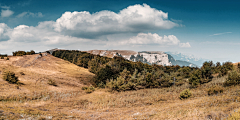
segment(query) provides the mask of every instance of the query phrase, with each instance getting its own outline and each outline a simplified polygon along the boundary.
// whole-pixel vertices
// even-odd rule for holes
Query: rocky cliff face
[[[135,55],[131,55],[131,57],[129,58],[125,58],[127,59],[131,61],[137,62],[135,61],[140,61],[144,63],[150,64],[154,64],[166,66],[172,65],[170,61],[169,63],[168,55],[163,52],[146,51],[145,51],[141,51],[143,52],[137,52],[139,53]]]
[[[154,64],[166,66],[172,65],[172,64],[169,60],[168,54],[165,53],[161,51],[144,51],[138,52],[127,50],[91,50],[86,52],[97,55],[109,57],[113,58],[115,56],[119,56],[131,61],[137,62],[138,61],[149,64]]]

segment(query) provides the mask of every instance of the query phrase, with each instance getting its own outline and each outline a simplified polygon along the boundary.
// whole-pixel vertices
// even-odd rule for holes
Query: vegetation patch
[[[208,89],[207,90],[208,95],[212,95],[220,93],[223,93],[224,89],[222,86],[216,85],[214,86],[213,86]]]
[[[53,86],[57,86],[56,82],[54,81],[56,80],[49,79],[48,82],[48,84]]]
[[[240,84],[240,73],[237,71],[235,70],[230,72],[229,71],[227,79],[224,83],[225,86],[237,85]]]
[[[188,89],[184,89],[186,90],[183,90],[180,94],[179,98],[182,99],[187,99],[187,98],[191,97],[192,94],[190,90]]]
[[[19,82],[18,77],[16,77],[14,72],[9,71],[5,71],[3,74],[3,79],[8,82],[12,84],[18,84]]]
[[[95,91],[95,88],[92,86],[88,86],[90,87],[82,87],[82,91],[83,90],[87,93],[91,93]]]
[[[27,55],[31,55],[35,54],[35,51],[31,50],[32,51],[26,51],[28,52],[22,51],[18,51],[12,52],[13,54],[13,56],[20,56]]]

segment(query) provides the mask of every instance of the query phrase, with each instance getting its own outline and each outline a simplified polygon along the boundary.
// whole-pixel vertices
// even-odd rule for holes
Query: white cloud
[[[149,33],[140,33],[136,36],[132,37],[131,38],[127,40],[123,40],[119,42],[110,43],[107,45],[153,45],[168,46],[172,46],[187,47],[191,47],[189,43],[190,42],[184,43],[180,43],[180,41],[176,36],[172,35],[167,35],[169,36],[164,35],[163,37],[158,35],[159,34],[153,33],[155,34]]]
[[[1,41],[5,41],[9,40],[9,35],[8,37],[7,32],[11,29],[4,23],[0,23],[0,43]]]
[[[35,17],[43,17],[43,14],[40,12],[36,13],[28,12],[22,12],[21,14],[17,15],[18,18],[25,17],[30,17],[28,16]]]
[[[191,46],[189,42],[185,43],[180,43],[179,46],[181,47],[190,48]]]
[[[123,44],[155,44],[164,45],[162,44],[169,45],[176,45],[180,43],[180,42],[177,38],[176,36],[172,35],[166,36],[164,35],[163,37],[158,35],[159,34],[153,33],[155,34],[150,33],[146,34],[147,33],[139,33],[138,35],[131,38],[128,41],[124,41],[120,43]]]
[[[213,36],[226,34],[233,33],[231,32],[225,32],[223,33],[218,33],[211,35],[208,36]]]
[[[90,13],[86,11],[78,12],[65,12],[60,18],[56,20],[56,24],[54,26],[56,31],[69,35],[79,37],[91,38],[95,38],[104,35],[120,33],[135,33],[154,30],[165,29],[170,29],[179,25],[169,20],[168,19],[168,13],[165,13],[160,10],[159,10],[152,8],[146,4],[142,4],[144,5],[138,5],[130,6],[122,10],[118,13],[115,13],[107,10],[98,12],[91,14]]]
[[[12,29],[9,28],[6,24],[2,23],[0,23],[0,35],[4,34],[6,36],[10,39],[8,39],[9,42],[18,43],[41,43],[42,45],[61,44],[71,44],[78,41],[85,42],[89,40],[85,39],[68,36],[62,35],[60,33],[56,32],[52,29],[50,29],[46,26],[53,24],[49,21],[45,22],[39,23],[39,25],[35,27],[31,26],[24,25],[20,25]],[[2,32],[2,31],[6,31],[7,32]],[[1,39],[1,35],[0,37]]]
[[[10,7],[8,6],[1,6],[2,9],[10,9]]]
[[[6,10],[1,10],[1,17],[8,17],[12,15],[13,13],[14,15],[14,12],[8,9]]]

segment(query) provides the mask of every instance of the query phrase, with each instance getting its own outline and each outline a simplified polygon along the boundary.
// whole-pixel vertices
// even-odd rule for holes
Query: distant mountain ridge
[[[206,61],[210,61],[207,59],[199,58],[192,55],[187,55],[177,52],[165,52],[170,55],[175,59],[179,61],[184,61],[195,64],[196,65],[199,67],[203,66],[201,65]]]
[[[170,54],[168,54],[168,58],[169,60],[172,64],[173,65],[186,66],[195,67],[199,67],[199,66],[194,64],[187,61],[177,60],[173,58]]]
[[[112,57],[117,56],[122,57],[128,60],[136,62],[137,61],[138,61],[149,64],[154,64],[166,66],[175,65],[184,66],[197,67],[199,66],[188,61],[181,60],[177,60],[170,54],[168,54],[162,51],[142,51],[138,52],[129,50],[88,50],[90,51],[86,51],[86,52],[97,55],[109,57],[114,58]]]

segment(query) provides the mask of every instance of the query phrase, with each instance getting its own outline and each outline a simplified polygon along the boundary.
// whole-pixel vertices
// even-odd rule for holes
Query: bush
[[[96,90],[95,89],[93,86],[89,86],[91,87],[82,87],[82,90],[85,90],[86,93],[91,93]]]
[[[195,70],[191,75],[189,79],[189,84],[193,85],[191,86],[196,86],[200,84],[201,82],[202,77],[201,74],[202,74],[200,70]]]
[[[7,60],[9,60],[8,56],[6,59]]]
[[[228,74],[228,78],[227,79],[224,83],[225,86],[228,86],[240,84],[240,73],[238,73],[238,72],[234,70],[234,71],[229,72]]]
[[[21,75],[25,75],[25,73],[21,72],[20,73]]]
[[[190,95],[192,95],[190,90],[188,89],[186,89],[181,92],[179,97],[181,98],[179,99],[186,99],[190,97],[192,96]]]
[[[3,73],[3,79],[7,81],[12,84],[17,84],[19,80],[17,79],[19,78],[14,75],[16,74],[10,71],[7,71]]]
[[[220,93],[223,93],[224,88],[222,86],[216,85],[211,87],[207,90],[208,94],[208,95],[212,95]]]
[[[1,55],[1,59],[4,59],[3,55],[2,57]]]
[[[57,86],[55,81],[51,79],[49,79],[48,82],[48,84],[53,86]]]
[[[106,85],[102,82],[101,82],[96,86],[100,88],[105,88]]]

